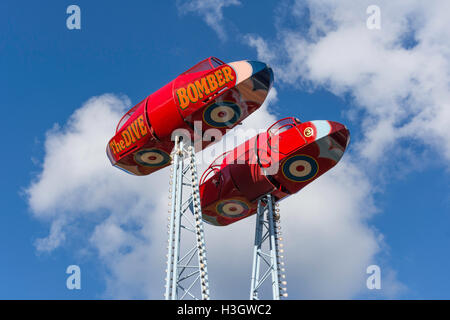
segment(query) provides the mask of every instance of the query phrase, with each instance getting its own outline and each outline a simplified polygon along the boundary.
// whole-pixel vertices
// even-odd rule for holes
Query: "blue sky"
[[[0,184],[3,207],[0,226],[0,299],[162,298],[164,261],[159,254],[151,254],[152,268],[143,264],[135,280],[127,274],[128,252],[145,252],[145,240],[154,247],[164,247],[166,243],[139,230],[147,228],[142,216],[135,220],[126,220],[127,210],[111,213],[107,205],[74,205],[81,197],[66,205],[65,195],[51,196],[57,186],[73,184],[62,174],[59,182],[47,183],[45,176],[63,172],[51,167],[52,154],[66,160],[69,172],[73,163],[89,163],[82,152],[50,153],[48,146],[61,146],[77,134],[76,125],[67,125],[68,119],[92,97],[113,94],[113,98],[91,102],[93,109],[106,105],[107,119],[112,119],[200,60],[212,55],[228,62],[246,59],[268,61],[275,69],[275,95],[267,109],[259,111],[267,119],[296,116],[303,120],[327,119],[345,123],[350,130],[352,138],[345,163],[317,185],[295,196],[313,212],[315,205],[304,198],[340,199],[336,208],[351,208],[353,214],[344,220],[315,215],[320,232],[296,240],[297,229],[290,227],[285,238],[288,261],[293,267],[289,291],[292,298],[401,298],[448,299],[450,259],[447,253],[450,240],[449,158],[450,154],[448,107],[450,47],[448,19],[441,15],[443,2],[433,2],[426,6],[413,1],[408,6],[381,1],[382,30],[368,31],[365,26],[367,1],[354,6],[348,1],[319,1],[323,6],[307,1],[267,1],[249,2],[227,1],[228,5],[205,9],[201,1],[154,2],[138,1],[131,3],[103,1],[48,1],[42,2],[2,1],[0,5],[0,89],[2,94],[3,128],[2,166],[4,170]],[[319,254],[335,250],[328,244],[334,241],[334,229],[361,235],[348,242],[367,241],[367,250],[351,265],[342,265],[342,260],[353,252],[342,248],[343,253],[334,257],[337,267],[323,265]],[[365,267],[370,264],[381,265],[383,291],[365,289]],[[65,269],[72,264],[79,264],[82,272],[82,290],[67,290]],[[36,243],[49,235],[50,227],[62,223],[59,242],[50,250],[40,250]],[[106,226],[118,231],[126,240],[116,248],[106,249],[101,240]],[[81,30],[68,30],[66,9],[71,3],[81,7]],[[297,199],[290,199],[285,209],[290,221],[307,224],[311,220],[294,211]],[[246,298],[248,285],[225,289],[215,297]],[[141,185],[138,190],[144,189],[166,173],[154,178],[128,178],[123,187]],[[158,215],[156,198],[151,198],[152,188],[149,200],[132,209]],[[121,183],[121,173],[101,161],[107,176],[114,176],[113,183]],[[219,276],[219,259],[212,254],[210,281]],[[84,144],[100,139],[98,145],[107,145],[102,135],[92,133]],[[311,249],[297,251],[292,249],[297,240]],[[346,187],[365,192],[340,196]],[[85,112],[72,119],[72,124],[84,123]],[[249,279],[249,269],[238,270],[240,279]],[[322,265],[314,276],[300,269],[314,270],[315,263]],[[105,194],[105,203],[117,196],[114,190]],[[319,272],[330,275],[330,284],[314,280],[326,277]],[[333,282],[335,277],[348,275],[348,282]],[[74,193],[89,185],[76,181]],[[54,144],[47,144],[52,138],[69,137]],[[132,197],[144,195],[141,191],[127,193]],[[220,230],[220,236],[231,237],[232,233]],[[417,46],[407,45],[413,34]],[[354,277],[345,270],[359,270]],[[442,36],[438,46],[433,36]],[[252,259],[243,250],[242,259]],[[220,283],[211,290],[222,291]],[[335,210],[330,199],[329,212]],[[208,15],[216,22],[209,24]],[[241,245],[251,247],[251,241]]]

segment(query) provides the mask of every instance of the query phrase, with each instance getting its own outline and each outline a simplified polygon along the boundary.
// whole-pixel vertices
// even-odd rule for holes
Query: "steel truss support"
[[[169,233],[165,293],[165,300],[200,299],[209,300],[209,288],[205,242],[196,163],[194,147],[184,145],[181,135],[174,138],[175,139],[175,145],[172,158],[171,178],[169,192],[170,203],[168,233]],[[189,159],[189,164],[185,166],[184,159]]]
[[[250,300],[258,300],[261,287],[265,282],[269,282],[271,277],[272,295],[274,300],[279,300],[280,296],[287,297],[284,264],[281,260],[283,259],[283,247],[279,222],[279,209],[273,207],[278,206],[270,194],[259,199],[256,217],[255,239],[254,246],[250,294]]]

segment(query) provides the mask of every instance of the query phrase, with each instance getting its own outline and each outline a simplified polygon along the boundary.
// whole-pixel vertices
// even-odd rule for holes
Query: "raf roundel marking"
[[[135,161],[140,164],[144,166],[151,167],[160,167],[166,165],[170,160],[170,156],[165,152],[158,149],[144,149],[139,151],[134,155],[134,157]]]
[[[227,218],[236,218],[241,217],[247,214],[249,210],[249,206],[244,202],[240,200],[234,199],[226,199],[228,200],[223,200],[218,203],[216,207],[216,210],[218,214]]]
[[[213,127],[219,128],[230,127],[234,124],[240,119],[241,115],[241,110],[239,106],[232,102],[226,101],[221,101],[213,104],[206,108],[203,114],[203,120],[209,125]]]
[[[318,162],[313,158],[309,156],[305,155],[294,155],[285,161],[282,167],[282,172],[285,177],[290,180],[296,182],[304,182],[309,180],[315,177],[319,170]]]
[[[313,136],[314,131],[313,131],[312,127],[309,127],[305,128],[304,132],[304,136],[306,137],[310,137]]]

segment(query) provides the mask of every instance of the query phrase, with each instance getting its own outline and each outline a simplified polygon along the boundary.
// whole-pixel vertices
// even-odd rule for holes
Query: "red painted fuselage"
[[[189,133],[189,137],[195,141],[201,141],[200,150],[213,143],[214,139],[202,139],[208,129],[214,128],[225,134],[227,129],[232,128],[260,107],[264,101],[273,83],[273,72],[266,64],[256,61],[239,61],[226,64],[214,57],[210,57],[194,66],[160,89],[150,95],[127,112],[118,124],[115,135],[109,142],[107,146],[107,155],[113,165],[135,175],[147,175],[160,169],[170,164],[170,154],[174,145],[172,134],[176,130],[183,129]]]
[[[256,212],[258,199],[267,194],[271,194],[278,201],[297,192],[334,166],[341,158],[349,142],[350,137],[348,129],[340,123],[323,120],[306,122],[302,123],[294,118],[285,118],[272,125],[267,131],[248,140],[243,144],[217,158],[204,173],[200,182],[200,190],[203,219],[213,225],[224,226],[248,217]]]

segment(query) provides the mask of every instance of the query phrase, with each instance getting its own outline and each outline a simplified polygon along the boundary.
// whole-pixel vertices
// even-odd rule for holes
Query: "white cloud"
[[[52,251],[60,246],[64,241],[66,237],[64,232],[62,230],[66,223],[64,217],[58,217],[52,221],[50,231],[48,236],[44,238],[37,239],[35,243],[36,249],[40,252],[48,252]]]
[[[116,124],[130,105],[129,98],[106,94],[88,100],[82,107],[76,110],[65,125],[61,129],[58,125],[47,133],[45,144],[45,156],[42,166],[42,171],[27,189],[29,206],[35,217],[47,221],[51,224],[49,237],[36,240],[37,252],[49,252],[63,245],[65,239],[81,238],[80,252],[87,245],[96,252],[108,271],[105,277],[107,284],[106,297],[151,297],[155,292],[145,290],[151,287],[159,288],[162,277],[155,283],[146,286],[145,281],[156,280],[147,274],[153,262],[156,272],[163,270],[164,246],[165,224],[160,219],[164,211],[158,201],[166,197],[165,190],[156,181],[167,181],[167,172],[163,170],[154,174],[149,178],[132,176],[112,167],[105,152],[107,142],[114,132]]]
[[[279,22],[277,39],[269,40],[257,35],[246,36],[250,45],[256,48],[260,59],[271,63],[276,72],[276,78],[285,83],[306,88],[323,87],[338,95],[351,95],[354,100],[349,113],[359,112],[364,117],[361,126],[365,139],[357,142],[359,153],[366,161],[375,162],[383,155],[399,147],[402,140],[411,138],[425,146],[431,147],[446,159],[450,160],[450,36],[448,32],[450,24],[446,14],[450,8],[450,3],[439,1],[413,1],[405,2],[379,1],[375,3],[381,8],[381,30],[369,30],[366,26],[366,8],[373,3],[369,1],[331,0],[297,1],[280,14],[306,22],[309,26],[300,30]]]
[[[379,251],[380,245],[377,233],[367,225],[367,220],[375,211],[372,201],[373,191],[367,179],[355,165],[347,157],[337,167],[303,190],[297,195],[288,199],[281,204],[281,211],[283,215],[282,226],[286,231],[284,237],[287,243],[286,252],[289,284],[294,283],[298,291],[291,292],[302,298],[347,298],[364,289],[366,276],[365,271],[366,267],[374,262],[374,257]],[[300,272],[291,272],[294,270],[303,270]]]
[[[227,35],[224,29],[223,24],[223,8],[230,6],[237,5],[241,5],[240,1],[236,0],[192,0],[181,3],[179,0],[177,3],[178,11],[183,14],[190,13],[194,13],[200,15],[204,20],[207,24],[210,27],[214,30],[222,41],[227,40]]]

